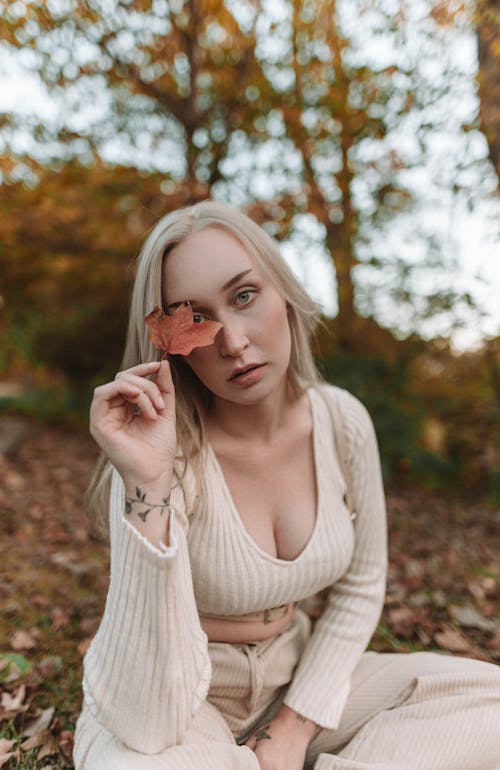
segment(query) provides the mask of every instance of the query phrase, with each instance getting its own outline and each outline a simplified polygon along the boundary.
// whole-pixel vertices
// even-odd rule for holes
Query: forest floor
[[[70,768],[74,727],[81,705],[82,658],[99,624],[107,589],[109,558],[107,546],[91,537],[84,507],[84,493],[97,452],[90,437],[66,429],[33,423],[17,451],[0,458],[0,766],[7,770]],[[390,564],[386,606],[370,648],[382,651],[442,650],[500,663],[500,513],[477,502],[466,502],[420,488],[388,489]]]

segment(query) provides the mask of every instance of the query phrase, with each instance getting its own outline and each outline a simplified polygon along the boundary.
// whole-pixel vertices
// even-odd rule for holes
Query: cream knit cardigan
[[[372,423],[364,406],[348,392],[332,386],[324,385],[308,390],[313,419],[313,436],[318,498],[316,524],[309,541],[293,562],[275,558],[261,550],[249,535],[237,513],[214,453],[208,449],[203,494],[196,498],[192,473],[187,473],[183,487],[172,492],[173,512],[170,522],[170,547],[155,548],[124,517],[124,487],[117,473],[113,476],[110,503],[111,579],[102,623],[84,659],[84,703],[96,719],[129,747],[142,753],[155,753],[181,742],[196,712],[209,692],[211,668],[206,636],[200,625],[198,611],[215,614],[240,614],[303,599],[330,585],[328,602],[313,631],[283,702],[323,727],[337,727],[349,693],[350,678],[376,626],[383,605],[387,560],[385,506],[377,445]],[[356,517],[354,521],[344,503],[345,483],[340,467],[329,410],[325,399],[337,399],[344,422]]]

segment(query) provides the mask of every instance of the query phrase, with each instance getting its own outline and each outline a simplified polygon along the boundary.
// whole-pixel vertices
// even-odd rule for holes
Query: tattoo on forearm
[[[256,741],[267,739],[271,740],[273,738],[272,737],[267,731],[270,726],[270,724],[264,726],[257,731],[255,735]]]
[[[146,500],[146,493],[142,491],[139,487],[136,487],[136,498],[128,497],[125,498],[125,514],[131,514],[133,511],[133,506],[136,505],[144,506],[143,510],[137,511],[137,514],[144,523],[148,515],[153,508],[160,508],[160,515],[163,515],[164,511],[169,509],[170,505],[170,495],[163,498],[161,503],[155,504]]]

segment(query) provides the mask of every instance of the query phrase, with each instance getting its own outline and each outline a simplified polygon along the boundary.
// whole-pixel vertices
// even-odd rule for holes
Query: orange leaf
[[[165,314],[158,306],[144,319],[150,330],[150,339],[156,348],[167,353],[187,355],[195,348],[213,344],[216,335],[223,325],[213,321],[205,321],[198,324],[193,322],[193,312],[191,306],[187,304],[178,306],[172,315]]]

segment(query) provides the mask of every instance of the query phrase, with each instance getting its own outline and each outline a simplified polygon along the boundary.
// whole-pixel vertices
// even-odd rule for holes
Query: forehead
[[[245,270],[252,269],[262,278],[262,273],[256,260],[236,237],[221,228],[210,227],[192,235],[172,249],[164,260],[163,271],[163,299],[166,304],[182,301],[188,299],[201,299],[220,292],[222,286],[237,274]]]

